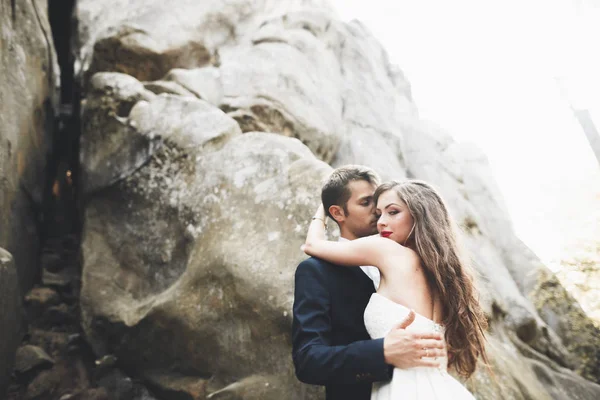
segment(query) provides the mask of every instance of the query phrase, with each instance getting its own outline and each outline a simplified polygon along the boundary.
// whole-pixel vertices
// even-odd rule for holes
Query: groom
[[[408,368],[424,365],[417,352],[424,348],[437,349],[443,346],[441,334],[416,334],[404,330],[416,317],[413,312],[383,338],[371,340],[364,326],[363,314],[370,297],[378,283],[379,274],[375,267],[343,268],[312,257],[299,264],[295,276],[295,294],[293,310],[293,358],[297,378],[304,383],[326,386],[326,400],[369,400],[372,382],[389,380],[392,376],[393,367]],[[380,180],[373,171],[365,167],[351,165],[335,169],[322,189],[322,201],[328,216],[337,222],[342,240],[352,240],[377,233],[373,194]]]

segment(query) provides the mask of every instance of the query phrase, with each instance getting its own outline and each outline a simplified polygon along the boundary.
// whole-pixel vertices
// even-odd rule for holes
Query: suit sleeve
[[[316,260],[311,258],[302,262],[298,267],[295,276],[295,296],[293,310],[292,340],[293,344],[293,360],[297,377],[301,382],[320,385],[335,384],[349,384],[381,381],[390,379],[392,370],[391,366],[385,363],[383,352],[383,338],[379,339],[359,341],[346,345],[336,346],[332,345],[329,290],[327,288],[327,278]]]

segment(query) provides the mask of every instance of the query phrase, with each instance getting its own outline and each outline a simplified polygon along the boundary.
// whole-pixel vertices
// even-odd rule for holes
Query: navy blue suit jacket
[[[315,258],[310,258],[299,264],[295,276],[295,291],[292,334],[293,348],[293,358],[296,374],[299,380],[306,383],[326,386],[326,400],[370,400],[371,382],[391,379],[392,367],[384,362],[383,339],[371,340],[364,326],[363,314],[374,288],[373,283],[359,267],[345,267],[337,266]]]

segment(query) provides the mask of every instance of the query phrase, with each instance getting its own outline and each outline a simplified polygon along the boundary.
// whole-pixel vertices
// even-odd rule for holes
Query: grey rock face
[[[0,5],[0,86],[0,246],[10,251],[15,260],[23,293],[32,285],[36,272],[39,226],[45,178],[46,157],[50,150],[54,113],[58,103],[57,79],[58,69],[46,10],[47,2],[39,0],[22,2],[2,0]]]
[[[84,129],[86,133],[81,139],[81,158],[85,179],[85,191],[89,192],[104,188],[127,176],[144,164],[162,143],[161,139],[178,140],[183,148],[197,147],[215,145],[241,132],[235,121],[216,108],[199,99],[163,94],[157,96],[145,89],[142,83],[127,75],[116,73],[99,73],[93,77],[90,85],[91,91],[83,107]]]
[[[16,351],[21,339],[22,331],[21,302],[17,273],[13,259],[10,253],[0,247],[0,353],[0,395],[4,395],[8,382],[9,377],[14,365]]]
[[[94,196],[86,210],[87,229],[83,245],[84,257],[89,263],[83,275],[82,304],[84,327],[98,354],[110,351],[119,354],[120,361],[133,367],[156,385],[163,387],[165,377],[155,373],[163,368],[181,374],[189,370],[201,381],[210,376],[211,380],[206,387],[207,393],[218,389],[233,376],[254,376],[257,371],[277,375],[286,382],[280,384],[299,393],[303,391],[292,378],[289,350],[289,331],[294,265],[303,258],[297,246],[290,245],[302,239],[317,193],[313,190],[327,170],[299,141],[267,133],[249,133],[232,139],[221,149],[199,154],[174,145],[163,147],[150,162],[123,181]],[[283,248],[277,245],[281,241],[291,244]],[[124,325],[113,325],[116,320],[124,320]],[[147,360],[140,369],[140,357]],[[239,359],[251,360],[240,364]]]
[[[570,309],[570,319],[585,326],[584,333],[569,334],[560,323],[562,308],[546,300],[548,283],[547,270],[516,237],[486,161],[479,151],[453,142],[442,130],[419,121],[406,78],[389,63],[385,51],[360,23],[341,24],[320,1],[256,1],[196,2],[181,0],[171,3],[132,1],[116,13],[113,2],[79,1],[81,77],[87,90],[81,160],[90,180],[86,184],[89,196],[85,217],[82,307],[84,329],[98,356],[114,354],[125,368],[135,371],[165,397],[186,394],[199,398],[314,399],[320,392],[295,380],[290,357],[290,331],[293,271],[303,256],[299,251],[310,216],[316,207],[322,178],[336,165],[358,162],[376,168],[386,179],[414,177],[430,181],[440,189],[458,223],[463,227],[465,244],[473,256],[483,303],[490,318],[489,350],[496,379],[482,366],[468,385],[480,398],[571,398],[592,399],[600,396],[600,386],[576,374],[597,380],[596,354],[575,343],[594,344],[598,329],[588,326],[586,318]]]
[[[39,0],[22,2],[0,0],[0,249],[0,343],[0,397],[2,397],[14,359],[14,354],[20,340],[20,296],[31,287],[36,276],[39,241],[39,225],[45,177],[44,170],[49,149],[54,113],[57,103],[57,65],[46,10],[47,2]]]
[[[127,75],[113,73],[96,75],[90,84],[90,93],[84,104],[83,111],[83,128],[87,133],[81,142],[80,160],[83,168],[84,184],[84,191],[88,192],[103,188],[126,176],[146,161],[156,145],[151,139],[141,135],[136,135],[137,131],[131,127],[127,119],[130,111],[139,100],[149,100],[153,98],[154,94],[146,90],[141,82]]]
[[[29,345],[24,345],[17,350],[16,357],[15,370],[20,373],[23,374],[33,370],[46,368],[51,366],[54,364],[54,360],[40,347]]]
[[[189,70],[183,69],[174,69],[169,72],[165,78],[168,81],[173,81],[193,94],[197,97],[207,101],[212,104],[218,107],[221,103],[223,98],[223,89],[220,77],[220,72],[218,68],[210,67],[206,67]]]

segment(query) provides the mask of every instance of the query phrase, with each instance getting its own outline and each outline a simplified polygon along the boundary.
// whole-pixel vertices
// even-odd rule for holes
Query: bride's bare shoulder
[[[408,259],[417,259],[419,258],[416,252],[410,248],[396,242],[392,240],[380,237],[381,243],[389,248],[387,249],[393,250],[394,254]]]
[[[404,270],[404,272],[414,272],[420,270],[421,266],[421,260],[417,253],[413,250],[398,243],[392,242],[394,246],[390,246],[391,251],[389,252],[388,262],[392,262],[395,266],[397,268]]]

